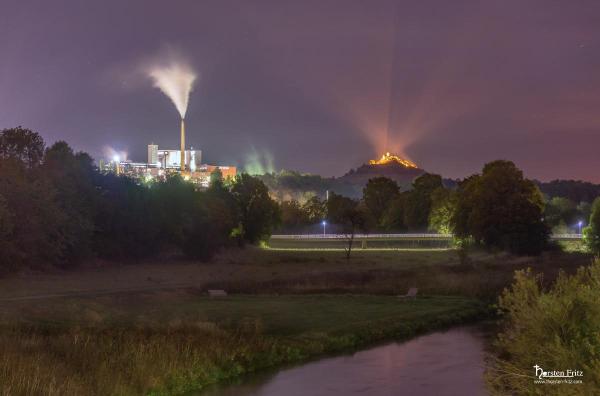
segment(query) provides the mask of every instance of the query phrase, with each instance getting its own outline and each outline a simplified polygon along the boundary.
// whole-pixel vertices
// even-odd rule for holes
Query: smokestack
[[[181,122],[181,148],[180,146],[181,152],[181,162],[180,167],[181,171],[185,171],[185,129],[184,120],[182,117]]]

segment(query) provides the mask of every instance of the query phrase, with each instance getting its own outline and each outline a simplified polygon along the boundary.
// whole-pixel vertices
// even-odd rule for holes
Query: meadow
[[[458,297],[426,296],[413,301],[403,301],[393,296],[311,295],[282,296],[266,295],[260,296],[236,295],[221,299],[213,299],[187,291],[179,290],[93,297],[56,298],[22,311],[18,317],[5,314],[0,335],[0,388],[5,395],[48,394],[177,394],[200,389],[208,385],[254,371],[330,353],[349,351],[371,343],[388,339],[404,339],[424,331],[475,320],[486,313],[486,306],[475,300]]]
[[[544,274],[544,282],[551,282],[561,268],[569,272],[592,261],[590,255],[557,251],[529,258],[475,251],[464,261],[455,250],[357,250],[350,260],[345,259],[342,251],[330,250],[299,251],[248,248],[223,253],[207,264],[163,257],[155,262],[119,264],[97,261],[80,270],[49,273],[30,273],[0,280],[0,394],[182,394],[259,370],[330,354],[351,351],[384,340],[402,340],[427,331],[489,317],[496,297],[512,280],[514,269],[529,267]],[[413,286],[419,288],[419,297],[414,301],[404,301],[395,297]],[[231,294],[225,299],[209,299],[206,295],[207,288],[223,288]]]

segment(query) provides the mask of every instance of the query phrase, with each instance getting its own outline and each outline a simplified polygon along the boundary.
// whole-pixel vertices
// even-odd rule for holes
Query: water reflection
[[[392,343],[356,353],[352,355],[334,358],[327,358],[301,366],[283,370],[266,378],[254,378],[244,383],[210,390],[202,394],[211,396],[222,395],[228,396],[239,395],[272,396],[278,395],[300,396],[362,395],[366,396],[425,395],[439,396],[448,395],[486,395],[483,377],[484,365],[484,338],[480,329],[469,327],[462,327],[419,337],[404,343]]]

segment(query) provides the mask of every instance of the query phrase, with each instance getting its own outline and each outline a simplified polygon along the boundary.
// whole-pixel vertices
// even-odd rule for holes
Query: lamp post
[[[578,226],[579,234],[583,233],[582,232],[582,226],[583,222],[581,220],[578,222]]]
[[[326,227],[327,223],[324,219],[322,222],[323,230],[323,236],[327,235],[326,234]]]

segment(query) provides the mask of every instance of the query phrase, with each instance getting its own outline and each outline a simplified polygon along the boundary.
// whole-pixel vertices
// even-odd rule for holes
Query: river
[[[250,377],[235,385],[220,386],[203,392],[202,396],[330,396],[337,395],[394,396],[398,395],[419,396],[487,395],[483,378],[485,335],[479,327],[458,327],[448,330],[424,335],[403,343],[390,343],[341,357],[326,358],[295,367],[284,369],[274,374]]]

